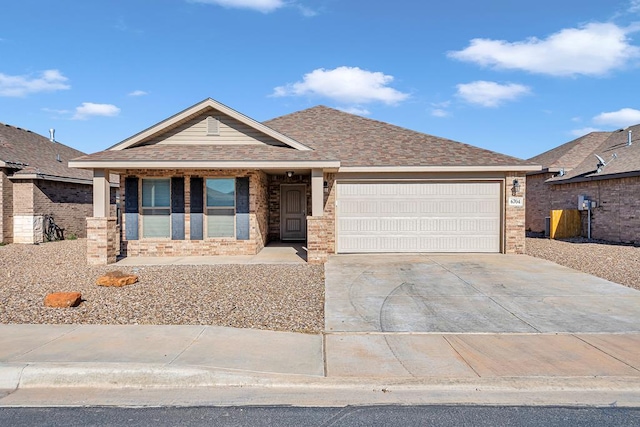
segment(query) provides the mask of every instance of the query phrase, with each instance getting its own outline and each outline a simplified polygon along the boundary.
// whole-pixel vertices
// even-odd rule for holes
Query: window
[[[207,237],[235,237],[235,179],[206,179]]]
[[[142,204],[143,226],[143,237],[170,237],[170,179],[142,179]]]

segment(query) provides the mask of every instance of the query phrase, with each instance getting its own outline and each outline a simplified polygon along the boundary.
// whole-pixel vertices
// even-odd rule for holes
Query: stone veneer
[[[120,182],[121,206],[125,205],[126,196],[125,191],[125,177],[134,176],[140,179],[149,178],[158,178],[185,177],[185,240],[173,240],[169,238],[142,238],[142,215],[139,223],[140,229],[140,240],[125,240],[127,225],[123,214],[122,219],[121,248],[122,254],[128,256],[196,256],[219,255],[251,255],[256,254],[267,244],[269,211],[267,191],[268,184],[267,176],[263,171],[249,170],[150,170],[131,169],[122,171],[111,171],[120,174]],[[191,176],[204,178],[227,177],[231,178],[246,177],[250,178],[249,191],[250,203],[249,210],[250,234],[248,240],[237,240],[233,238],[205,238],[201,240],[190,240],[190,180]]]

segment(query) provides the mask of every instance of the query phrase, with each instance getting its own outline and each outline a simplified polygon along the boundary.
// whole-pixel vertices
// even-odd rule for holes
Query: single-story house
[[[640,243],[640,140],[640,124],[611,132],[593,132],[534,157],[528,160],[542,165],[543,170],[527,172],[526,217],[527,229],[537,232],[545,231],[545,217],[549,217],[551,210],[579,209],[582,221],[582,236],[586,237],[590,234],[592,238],[625,243]]]
[[[91,171],[69,168],[67,164],[69,160],[86,154],[55,141],[53,129],[49,138],[37,134],[28,130],[6,124],[0,123],[0,243],[39,243],[43,241],[43,219],[46,214],[52,216],[56,224],[64,229],[66,237],[72,234],[81,237],[86,237],[86,218],[92,215],[92,184],[93,176]]]
[[[525,240],[524,209],[525,173],[540,168],[530,162],[321,106],[311,108],[260,123],[210,98],[144,130],[102,152],[80,157],[69,163],[74,167],[94,170],[94,215],[88,219],[88,259],[91,264],[113,263],[119,250],[125,256],[170,256],[232,254],[255,254],[272,240],[306,242],[308,262],[323,263],[329,254],[383,252],[468,252],[523,253]],[[110,217],[105,197],[110,173],[119,174],[122,204],[121,245],[116,247],[116,218]]]

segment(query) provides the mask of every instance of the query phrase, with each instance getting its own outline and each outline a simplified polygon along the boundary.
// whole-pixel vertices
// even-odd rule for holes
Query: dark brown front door
[[[283,184],[281,187],[281,240],[306,240],[306,184]]]

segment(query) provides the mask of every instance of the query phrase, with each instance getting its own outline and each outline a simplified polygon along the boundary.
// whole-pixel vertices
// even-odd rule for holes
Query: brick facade
[[[508,254],[525,254],[525,249],[526,235],[525,230],[526,202],[525,200],[525,206],[513,206],[508,203],[509,198],[513,196],[512,189],[512,183],[516,178],[521,186],[517,197],[524,197],[527,191],[527,183],[524,172],[519,174],[513,174],[506,177],[505,186],[505,204],[504,221],[503,225],[505,238],[504,248],[504,252]]]
[[[115,217],[107,218],[101,218],[91,217],[86,219],[87,239],[87,261],[89,265],[103,265],[115,263],[118,252],[117,249],[118,239],[119,241],[118,233],[117,220]]]
[[[56,224],[64,230],[64,236],[86,237],[86,218],[92,215],[92,186],[88,184],[82,184],[43,180],[16,180],[12,182],[7,179],[11,193],[11,205],[10,214],[11,228],[4,226],[5,233],[11,230],[14,243],[39,243],[43,241],[42,223],[44,215],[52,215]],[[8,204],[6,197],[7,192],[3,192],[5,209]]]
[[[12,183],[8,178],[8,171],[0,167],[0,243],[9,243],[13,242],[13,187]]]
[[[544,232],[546,227],[545,218],[550,216],[551,204],[550,185],[544,182],[556,174],[550,173],[541,173],[537,174],[527,175],[526,210],[526,215],[525,226],[526,230],[536,232]]]
[[[584,182],[548,185],[551,202],[551,209],[577,209],[578,196],[583,195],[596,202],[598,206],[591,211],[591,238],[615,242],[638,244],[640,240],[640,176],[614,179],[598,180]],[[588,211],[581,211],[582,227],[582,236],[588,236]]]
[[[150,170],[131,169],[119,172],[121,177],[120,183],[121,205],[123,207],[127,196],[125,192],[125,177],[134,176],[141,179],[148,178],[158,178],[185,177],[185,240],[173,240],[169,238],[145,238],[141,235],[143,216],[139,220],[140,234],[139,240],[125,240],[127,223],[123,214],[122,219],[121,248],[122,254],[128,256],[196,256],[219,255],[252,255],[257,253],[266,245],[268,236],[269,207],[268,202],[268,176],[262,171],[246,170]],[[210,178],[221,177],[235,178],[242,177],[249,177],[249,220],[250,228],[248,240],[238,240],[234,238],[205,238],[201,240],[190,240],[190,177]]]

